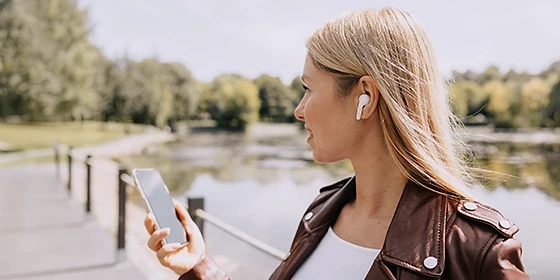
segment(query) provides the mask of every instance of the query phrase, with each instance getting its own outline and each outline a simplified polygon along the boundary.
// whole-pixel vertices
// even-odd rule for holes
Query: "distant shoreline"
[[[550,129],[518,129],[514,131],[496,131],[490,127],[466,127],[465,129],[467,140],[468,142],[489,143],[487,144],[496,143],[505,143],[528,144],[560,144],[560,128]]]
[[[488,126],[467,126],[460,132],[465,134],[465,141],[485,144],[500,143],[535,144],[560,144],[560,128],[551,129],[537,128],[509,130],[500,131]],[[294,123],[266,123],[260,122],[250,125],[246,133],[249,135],[268,137],[296,135],[300,135],[304,132],[300,129],[301,125]],[[221,133],[228,132],[227,130],[203,128],[205,129],[196,129],[190,130],[186,133],[196,133],[200,132],[209,133]]]

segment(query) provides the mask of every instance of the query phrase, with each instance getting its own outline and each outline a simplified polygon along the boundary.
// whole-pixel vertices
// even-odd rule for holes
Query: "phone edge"
[[[143,199],[144,203],[150,212],[151,213],[153,213],[153,210],[143,190],[138,181],[138,179],[136,175],[136,171],[145,171],[149,170],[149,171],[153,170],[157,172],[161,175],[161,174],[157,169],[151,168],[134,168],[136,169],[132,169],[132,176],[137,189],[139,190]],[[156,230],[160,230],[161,228],[156,217],[155,218],[155,214],[153,214],[155,225]],[[167,242],[166,238],[162,238],[162,245],[166,245],[168,243]],[[167,189],[167,186],[165,186],[166,188]],[[168,191],[169,194],[169,189]]]

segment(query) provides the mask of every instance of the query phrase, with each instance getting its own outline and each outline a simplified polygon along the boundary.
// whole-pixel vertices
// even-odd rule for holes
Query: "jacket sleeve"
[[[188,272],[180,276],[178,280],[230,280],[230,278],[214,261],[209,255],[205,254],[201,261],[197,264]]]
[[[522,245],[518,240],[511,238],[510,239],[498,238],[490,248],[486,255],[486,256],[482,263],[481,275],[480,279],[510,280],[525,279],[531,279],[525,272],[521,257],[522,253]]]

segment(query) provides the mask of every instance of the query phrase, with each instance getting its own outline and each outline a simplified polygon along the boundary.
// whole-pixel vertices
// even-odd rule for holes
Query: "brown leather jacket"
[[[378,280],[387,279],[455,279],[531,279],[525,273],[521,258],[522,244],[512,237],[519,229],[513,222],[503,217],[497,210],[477,202],[465,201],[438,194],[414,184],[410,181],[405,188],[387,233],[384,245],[365,278]],[[344,205],[355,198],[355,183],[353,178],[347,178],[329,186],[322,188],[318,197],[311,203],[299,225],[288,256],[272,274],[270,280],[290,279],[316,247],[329,228],[333,224]],[[181,276],[179,280],[196,279],[230,279],[208,256],[190,272]]]

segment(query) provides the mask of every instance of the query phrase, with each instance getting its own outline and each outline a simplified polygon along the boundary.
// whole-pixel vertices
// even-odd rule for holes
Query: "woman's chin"
[[[314,161],[321,164],[325,164],[330,163],[338,161],[333,159],[332,158],[317,152],[313,151],[312,152],[312,157]]]
[[[312,158],[315,162],[320,163],[324,163],[321,160],[321,158],[315,150],[314,152],[312,148]]]

